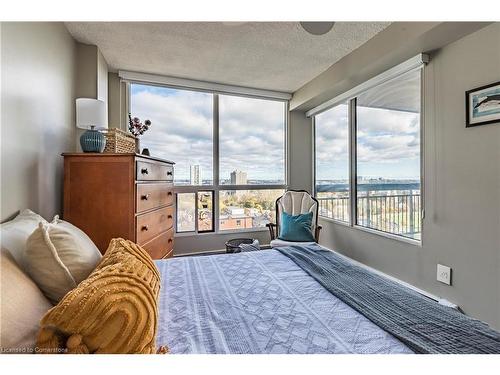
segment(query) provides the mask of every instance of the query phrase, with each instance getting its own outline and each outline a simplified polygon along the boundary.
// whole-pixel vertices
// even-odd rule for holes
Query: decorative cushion
[[[38,227],[28,238],[24,255],[23,262],[28,273],[48,298],[55,304],[67,293],[73,289],[93,271],[101,258],[100,252],[88,237],[81,230],[66,222],[56,221],[50,224],[41,222]]]
[[[2,247],[10,252],[14,259],[21,268],[24,269],[23,256],[26,246],[26,242],[28,238],[38,226],[39,222],[48,223],[45,219],[39,215],[28,209],[22,211],[12,220],[4,223],[0,225],[1,235],[0,235]]]
[[[157,269],[147,252],[132,242],[120,238],[112,240],[107,251],[98,266],[91,275],[63,298],[58,305],[53,308],[43,317],[37,343],[41,351],[48,352],[89,353],[155,353],[156,337],[158,317],[158,295],[160,287],[160,277]]]
[[[94,253],[98,255],[99,259],[101,259],[102,255],[96,246],[87,234],[77,227],[69,222],[59,219],[59,215],[55,215],[51,224],[56,225],[60,228],[65,230],[71,234],[79,244],[81,246],[87,248],[92,248]]]
[[[305,191],[297,191],[289,190],[278,199],[277,204],[277,214],[280,219],[281,213],[284,212],[288,213],[290,215],[297,215],[306,213],[311,212],[313,213],[311,231],[312,229],[313,234],[316,229],[317,218],[316,217],[318,210],[318,203],[310,194]]]
[[[311,229],[312,227],[312,223],[313,213],[309,212],[304,214],[294,215],[290,215],[286,212],[282,212],[280,219],[280,232],[279,239],[286,241],[301,242],[308,242],[315,241],[315,239]]]
[[[2,247],[0,263],[0,347],[3,353],[30,353],[34,352],[37,333],[40,327],[39,322],[42,317],[52,306],[32,280],[19,268],[10,252]]]

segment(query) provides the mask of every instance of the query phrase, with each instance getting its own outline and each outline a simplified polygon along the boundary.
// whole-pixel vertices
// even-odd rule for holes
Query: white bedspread
[[[173,353],[411,353],[410,349],[395,338],[381,329],[327,291],[292,261],[274,249],[244,253],[178,258],[156,261],[162,277],[162,287],[160,291],[160,317],[157,341],[158,345],[167,345]]]

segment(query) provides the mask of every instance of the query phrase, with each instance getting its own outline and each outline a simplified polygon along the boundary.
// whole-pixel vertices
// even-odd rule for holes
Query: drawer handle
[[[167,176],[172,176],[173,174],[173,172],[171,171],[167,171]]]
[[[141,227],[141,231],[148,231],[149,228],[148,225],[145,225]]]
[[[167,194],[168,196],[172,196],[172,192],[169,191]]]
[[[144,194],[146,195],[142,195],[141,198],[143,200],[148,200],[150,196],[150,194]]]
[[[148,174],[148,169],[146,168],[142,168],[141,170],[141,174]]]
[[[173,240],[171,239],[173,238],[169,238],[168,241],[168,243],[172,243]]]
[[[172,215],[168,215],[167,217],[168,219],[172,219]]]

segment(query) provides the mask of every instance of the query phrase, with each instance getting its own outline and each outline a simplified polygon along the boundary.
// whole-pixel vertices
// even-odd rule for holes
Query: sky
[[[133,84],[131,88],[131,113],[142,121],[149,119],[152,123],[151,127],[141,138],[141,148],[148,147],[152,155],[175,161],[175,179],[189,180],[189,165],[201,165],[203,180],[212,179],[213,147],[213,96],[209,93],[173,89],[161,87]],[[237,169],[247,172],[248,179],[276,180],[284,183],[284,114],[285,108],[283,102],[224,95],[219,95],[219,133],[220,175],[221,179],[229,179],[232,171]]]
[[[131,110],[133,116],[152,120],[152,126],[141,138],[141,146],[149,148],[152,155],[169,159],[176,163],[176,180],[189,180],[189,165],[201,165],[203,180],[212,180],[213,146],[213,96],[209,93],[133,84],[131,90]],[[265,180],[284,181],[284,102],[225,95],[219,95],[220,178],[229,180],[231,171],[238,169],[247,172],[248,180]],[[357,132],[358,162],[358,175],[367,177],[397,179],[418,179],[420,174],[419,113],[364,107],[361,95],[359,102]],[[345,103],[316,116],[316,174],[318,180],[347,179],[349,167],[348,160],[348,111]]]
[[[420,135],[419,114],[411,112],[377,108],[363,107],[361,103],[357,108],[357,175],[372,178],[403,179],[418,179],[420,175]],[[342,104],[316,116],[316,172],[317,180],[331,180],[335,179],[346,180],[349,172],[348,155],[348,110],[346,104]]]

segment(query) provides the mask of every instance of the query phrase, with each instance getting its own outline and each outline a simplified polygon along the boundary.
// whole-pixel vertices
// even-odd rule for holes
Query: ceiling
[[[387,27],[390,23],[372,22],[337,22],[331,31],[324,35],[317,36],[309,34],[296,22],[132,22],[69,22],[65,25],[74,38],[81,43],[97,45],[105,58],[111,71],[126,70],[148,73],[256,88],[288,92],[293,92]]]

